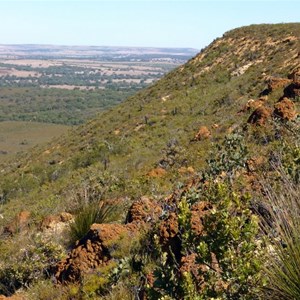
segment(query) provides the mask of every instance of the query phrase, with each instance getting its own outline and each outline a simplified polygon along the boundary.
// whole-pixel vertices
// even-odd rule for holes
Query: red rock
[[[26,230],[28,227],[31,213],[28,211],[21,211],[11,222],[11,223],[4,228],[4,234],[10,234],[10,235]]]
[[[212,208],[212,205],[207,202],[201,201],[199,201],[192,206],[191,211],[192,216],[191,217],[191,228],[196,235],[201,235],[205,234],[203,226],[204,219],[207,214],[209,213]]]
[[[203,275],[200,273],[204,273],[207,272],[208,268],[208,267],[204,265],[200,265],[200,264],[196,262],[197,258],[197,254],[196,253],[192,253],[192,254],[185,256],[182,257],[180,263],[180,270],[181,276],[184,276],[184,273],[191,273],[198,283],[200,283],[204,281]]]
[[[268,88],[271,92],[272,91],[276,89],[281,88],[288,85],[290,82],[291,84],[291,80],[289,79],[277,77],[270,77],[268,80]]]
[[[294,103],[289,99],[285,97],[279,102],[275,104],[274,115],[281,118],[283,120],[292,120],[296,118],[297,114]]]
[[[112,256],[111,251],[118,247],[122,247],[122,241],[131,239],[136,235],[138,231],[136,226],[116,224],[93,224],[85,237],[77,243],[76,247],[70,252],[66,259],[59,262],[56,268],[56,272],[55,276],[58,282],[62,283],[65,282],[78,282],[83,275],[92,271],[96,268],[102,265],[106,265],[111,260]]]
[[[211,133],[207,127],[205,126],[201,126],[198,131],[193,140],[195,141],[199,141],[204,139],[208,139],[211,135]]]
[[[174,213],[176,212],[171,212],[167,219],[162,222],[159,227],[159,234],[160,240],[163,245],[167,245],[171,239],[178,235],[178,231],[179,233],[178,216]]]
[[[127,217],[127,223],[134,222],[149,222],[150,220],[154,220],[158,218],[161,215],[162,209],[159,204],[155,201],[146,197],[141,197],[141,199],[137,201],[135,201],[129,209]]]
[[[260,106],[262,107],[259,107],[252,113],[248,119],[248,123],[260,126],[265,125],[267,121],[271,118],[271,109],[268,108],[264,106]]]

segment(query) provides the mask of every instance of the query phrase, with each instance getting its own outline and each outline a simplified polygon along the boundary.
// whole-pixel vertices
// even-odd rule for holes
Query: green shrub
[[[103,201],[93,202],[85,205],[79,213],[75,218],[74,223],[71,223],[70,228],[71,241],[74,242],[77,240],[79,240],[85,236],[89,230],[92,224],[97,223],[108,223],[114,221],[119,217],[120,213],[120,207],[111,203]]]
[[[260,249],[256,242],[258,230],[258,218],[249,210],[250,197],[246,195],[242,196],[232,192],[230,186],[224,183],[211,183],[208,187],[189,192],[180,198],[176,205],[178,219],[180,242],[180,252],[182,257],[192,254],[195,255],[195,262],[198,266],[197,276],[191,272],[181,273],[180,268],[181,260],[169,248],[167,252],[160,247],[159,240],[154,239],[154,244],[158,253],[158,266],[155,271],[156,280],[153,287],[148,290],[150,299],[247,299],[259,299],[261,276]],[[203,234],[199,235],[194,232],[191,227],[191,206],[200,201],[205,201],[211,204],[210,212],[204,217],[203,226]],[[215,255],[217,262],[217,268],[214,259]],[[203,283],[198,279],[203,278]]]
[[[236,133],[226,136],[222,144],[216,144],[214,151],[211,155],[207,162],[208,167],[206,172],[204,174],[205,177],[209,179],[219,175],[223,172],[231,179],[233,179],[234,173],[237,169],[245,167],[246,159],[247,161],[248,150],[245,144],[243,135]]]
[[[269,258],[265,266],[265,270],[268,280],[268,284],[266,288],[266,299],[270,299],[293,300],[300,299],[300,210],[300,189],[298,184],[293,182],[287,175],[280,171],[282,180],[279,188],[272,187],[268,183],[264,183],[267,195],[267,204],[269,208],[270,218],[273,222],[264,222],[263,229],[267,236],[267,241],[269,252]]]
[[[26,248],[20,249],[18,253],[12,254],[4,260],[0,267],[0,294],[9,295],[13,294],[17,290],[23,287],[27,287],[34,282],[49,277],[53,266],[63,257],[64,253],[62,247],[49,241],[45,241],[35,235],[31,244],[32,245],[26,245]]]

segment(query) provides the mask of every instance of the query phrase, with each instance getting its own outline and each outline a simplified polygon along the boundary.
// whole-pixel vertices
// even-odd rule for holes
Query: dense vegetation
[[[299,190],[292,188],[300,182],[298,94],[300,24],[281,24],[243,27],[224,34],[186,64],[171,72],[152,86],[140,91],[120,104],[44,147],[38,147],[1,168],[2,237],[0,247],[3,264],[0,269],[0,291],[7,296],[19,289],[30,299],[273,299],[298,299],[299,268],[292,269],[286,281],[285,268],[299,264],[299,225],[291,214],[290,227],[273,231],[277,219],[271,215],[286,208],[266,201],[266,195],[289,195],[292,205],[281,215],[287,222],[291,207],[299,207]],[[105,212],[119,223],[105,224],[84,236],[74,245],[68,226],[58,235],[40,225],[51,216],[69,213],[75,217],[72,227],[78,238],[86,233],[86,227]],[[77,259],[66,255],[67,248],[72,247],[72,256],[85,247],[91,252],[92,240],[106,251],[101,261],[84,274],[63,272],[64,265]],[[136,223],[129,207],[138,200],[146,207]],[[110,241],[97,240],[97,235],[110,230]],[[49,278],[53,274],[59,282],[69,283],[65,286],[55,287]],[[122,207],[121,212],[106,210],[109,205]],[[295,196],[285,190],[288,185],[297,192]],[[16,243],[29,251],[15,251]],[[29,217],[22,223],[19,217],[26,212]],[[285,282],[291,282],[291,291],[287,291]],[[287,265],[287,257],[293,257],[292,263]],[[292,236],[285,239],[285,229]],[[65,260],[56,265],[63,256]]]
[[[87,47],[86,53],[82,51],[72,53],[72,47],[65,49],[65,56],[57,56],[51,47],[44,49],[43,55],[35,55],[29,51],[41,51],[37,49],[23,46],[25,54],[18,54],[18,46],[11,46],[6,56],[2,52],[0,59],[0,121],[6,120],[21,121],[33,121],[72,125],[80,124],[102,111],[115,105],[157,80],[165,74],[192,56],[192,51],[184,55],[175,54],[167,49],[161,49],[162,53],[158,54],[144,54],[143,51],[147,53],[147,48],[139,50],[141,53],[130,54],[130,51],[139,51],[134,49],[117,49],[120,53],[113,52],[104,54],[100,51],[99,55],[93,57],[88,55],[89,51],[96,52],[94,48]]]
[[[134,89],[130,89],[120,91],[110,90],[92,90],[88,91],[84,90],[45,89],[38,87],[28,87],[24,88],[20,87],[1,87],[0,106],[1,106],[0,117],[0,121],[6,121],[10,120],[17,121],[29,121],[73,125],[80,124],[93,116],[99,112],[107,109],[123,101],[128,96],[134,93]]]

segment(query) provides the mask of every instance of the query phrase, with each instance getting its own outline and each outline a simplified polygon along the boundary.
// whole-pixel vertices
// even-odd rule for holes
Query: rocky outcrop
[[[274,114],[275,116],[281,118],[279,119],[290,121],[296,118],[297,114],[295,106],[293,102],[289,99],[285,97],[282,100],[275,104]]]
[[[82,277],[82,275],[91,272],[100,266],[108,263],[112,257],[112,252],[122,247],[122,241],[132,239],[137,232],[137,227],[131,224],[126,225],[116,224],[93,224],[85,237],[77,243],[76,247],[70,252],[67,258],[63,260],[57,265],[55,277],[57,281],[61,283],[66,282],[78,282]]]
[[[203,230],[204,227],[203,224],[205,216],[209,213],[212,208],[211,204],[207,202],[201,201],[196,203],[192,206],[191,212],[192,216],[191,217],[191,228],[196,235],[204,235],[205,233]]]
[[[282,88],[286,86],[290,83],[291,83],[291,80],[286,78],[274,77],[270,77],[267,82],[268,86],[268,90],[271,92],[275,90],[275,89]]]
[[[180,255],[181,243],[178,233],[179,235],[179,230],[178,217],[176,213],[175,212],[171,212],[166,219],[161,222],[158,230],[158,234],[160,245],[161,245],[164,252],[168,252],[172,251],[172,253],[177,257],[181,256]]]
[[[8,225],[4,227],[3,234],[6,235],[11,235],[15,234],[19,232],[26,231],[24,230],[28,229],[31,213],[28,211],[22,211],[17,215],[15,217]]]
[[[193,141],[198,141],[210,138],[211,134],[210,130],[205,126],[201,126],[196,134],[193,139]]]
[[[160,216],[162,212],[162,209],[160,205],[155,201],[147,197],[143,196],[139,200],[135,201],[129,209],[126,220],[126,223],[130,223],[135,222],[139,223],[144,222],[149,222],[153,220],[156,220],[158,216]]]
[[[272,113],[270,108],[264,106],[260,106],[255,110],[253,112],[248,119],[248,123],[260,126],[265,125],[270,118],[271,120]]]
[[[158,203],[146,197],[142,197],[142,198],[133,203],[128,212],[126,224],[93,224],[85,237],[77,242],[74,249],[69,253],[68,257],[57,264],[55,278],[59,283],[68,282],[76,282],[80,280],[83,275],[94,271],[99,267],[107,264],[113,259],[116,251],[122,252],[122,249],[128,247],[128,243],[133,240],[148,223],[149,225],[161,215],[162,209]]]

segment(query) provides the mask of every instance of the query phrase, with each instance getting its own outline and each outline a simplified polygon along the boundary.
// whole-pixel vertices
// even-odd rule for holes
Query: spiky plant
[[[271,221],[265,222],[263,226],[264,231],[267,236],[267,240],[269,256],[265,269],[266,274],[268,279],[268,283],[266,289],[266,298],[270,299],[291,300],[296,300],[300,299],[300,187],[280,169],[281,185],[278,190],[266,183],[267,204],[269,208],[269,216]]]
[[[70,230],[71,242],[76,242],[74,241],[79,240],[85,236],[89,230],[92,224],[97,223],[108,223],[114,221],[119,217],[120,213],[120,207],[115,204],[109,202],[101,201],[99,202],[93,202],[83,206],[82,210],[76,215],[74,222],[70,226]]]

